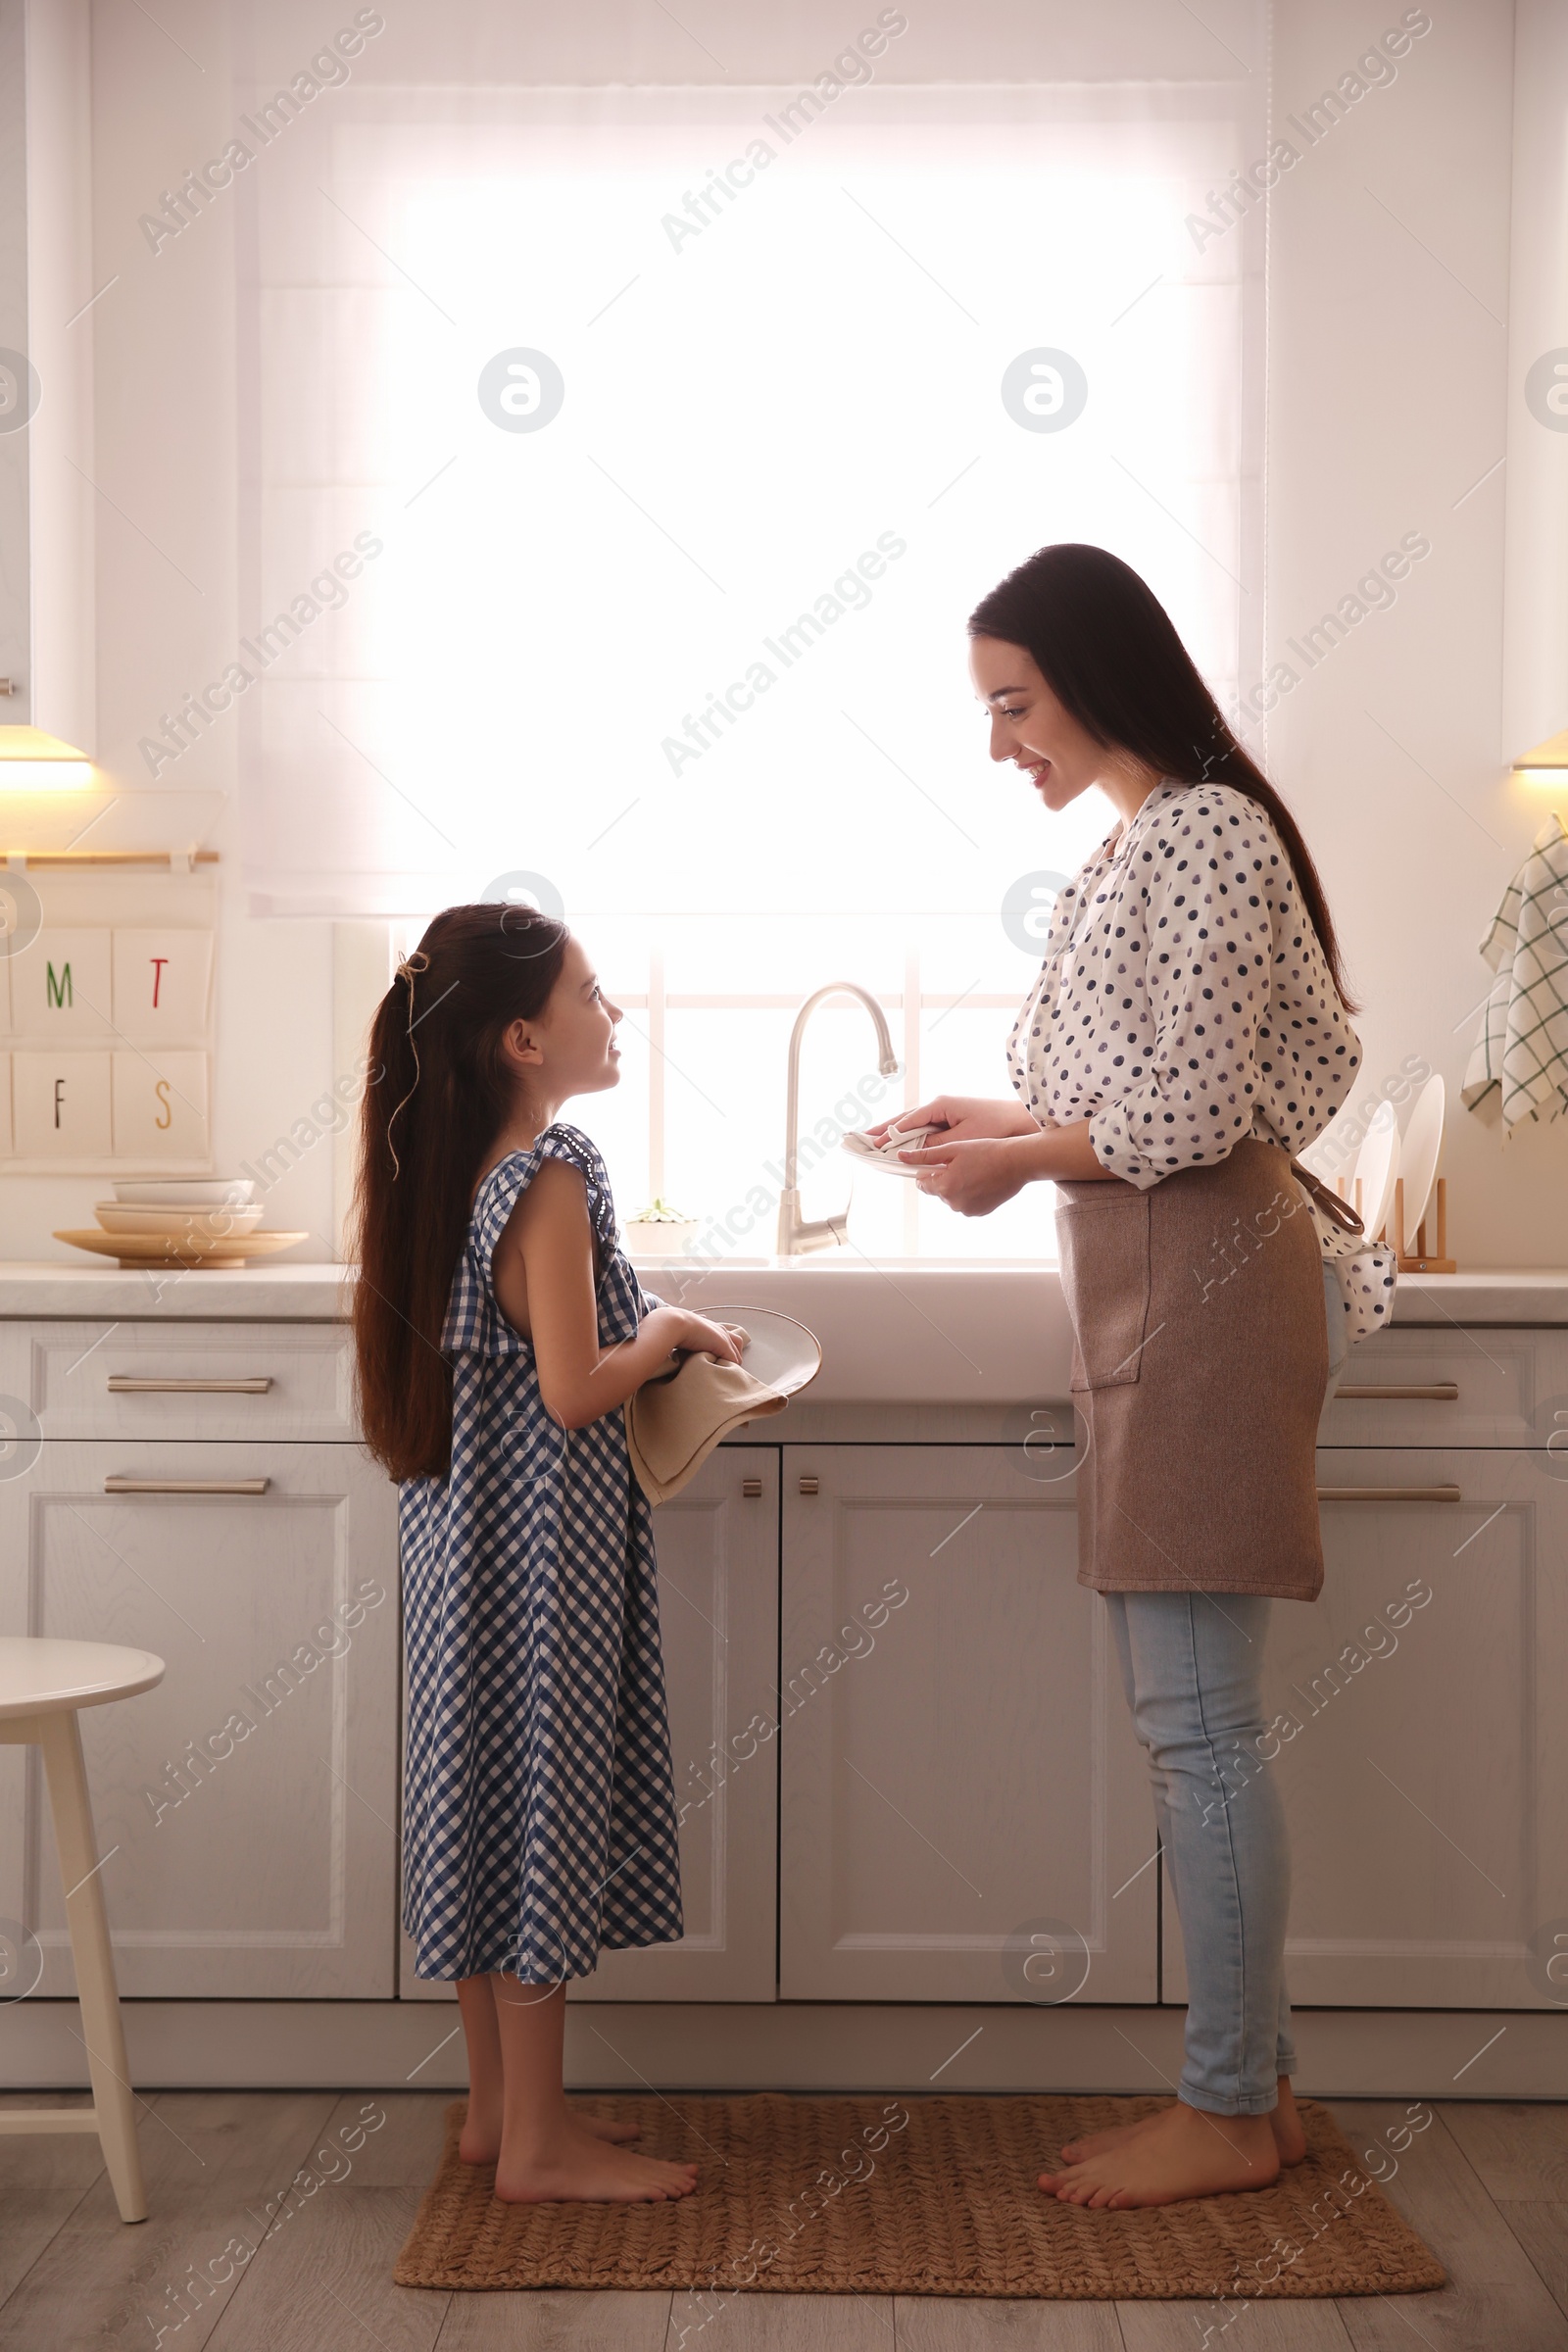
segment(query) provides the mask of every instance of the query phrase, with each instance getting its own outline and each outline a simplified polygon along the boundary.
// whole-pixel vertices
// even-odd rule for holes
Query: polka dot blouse
[[[1294,1155],[1321,1132],[1349,1094],[1361,1056],[1279,837],[1260,806],[1232,787],[1168,783],[1154,790],[1130,824],[1111,835],[1055,901],[1042,972],[1008,1042],[1008,1070],[1021,1099],[1044,1126],[1089,1120],[1091,1144],[1103,1168],[1145,1190],[1180,1169],[1222,1161],[1239,1140],[1251,1135],[1282,1145]]]

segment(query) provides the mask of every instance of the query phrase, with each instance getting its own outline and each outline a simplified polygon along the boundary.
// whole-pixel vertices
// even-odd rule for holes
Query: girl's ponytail
[[[560,975],[568,934],[564,924],[530,907],[485,904],[448,908],[431,921],[416,951],[402,962],[371,1022],[351,1246],[359,1265],[353,1308],[360,1418],[366,1444],[394,1479],[445,1474],[451,1458],[451,1375],[441,1347],[452,1279],[464,1245],[479,1171],[513,1104],[502,1046],[511,1023],[540,1015]]]

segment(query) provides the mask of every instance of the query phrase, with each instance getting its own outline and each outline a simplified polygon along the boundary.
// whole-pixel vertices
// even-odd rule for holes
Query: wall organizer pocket
[[[8,858],[0,874],[0,1173],[201,1173],[209,1171],[216,889],[192,852],[154,856]]]

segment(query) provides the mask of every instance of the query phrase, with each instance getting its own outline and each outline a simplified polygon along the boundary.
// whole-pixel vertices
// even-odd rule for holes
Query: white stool
[[[87,1642],[15,1638],[0,1640],[0,1744],[36,1743],[43,1752],[93,2094],[91,2109],[0,2110],[0,2133],[96,2132],[122,2222],[139,2222],[148,2217],[113,1958],[102,1896],[99,1864],[76,1711],[147,1690],[163,1680],[165,1660],[143,1650]]]

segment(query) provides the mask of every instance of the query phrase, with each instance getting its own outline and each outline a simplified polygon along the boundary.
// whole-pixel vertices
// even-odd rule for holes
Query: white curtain
[[[570,910],[778,919],[994,913],[1027,858],[1017,783],[991,772],[964,670],[964,615],[1003,573],[1044,541],[1086,538],[1116,550],[1150,578],[1223,701],[1259,641],[1257,216],[1216,234],[1213,196],[1260,148],[1264,57],[1234,64],[1199,26],[1186,77],[1136,78],[1155,34],[1122,11],[1118,61],[1091,81],[932,86],[906,82],[916,34],[888,32],[867,77],[717,87],[526,87],[508,44],[512,11],[431,9],[363,38],[346,79],[300,98],[235,183],[244,243],[242,584],[247,869],[257,911],[417,914],[517,872],[539,876]],[[303,16],[256,7],[241,109],[254,122],[313,54]],[[1046,866],[1088,845],[1059,834]]]

